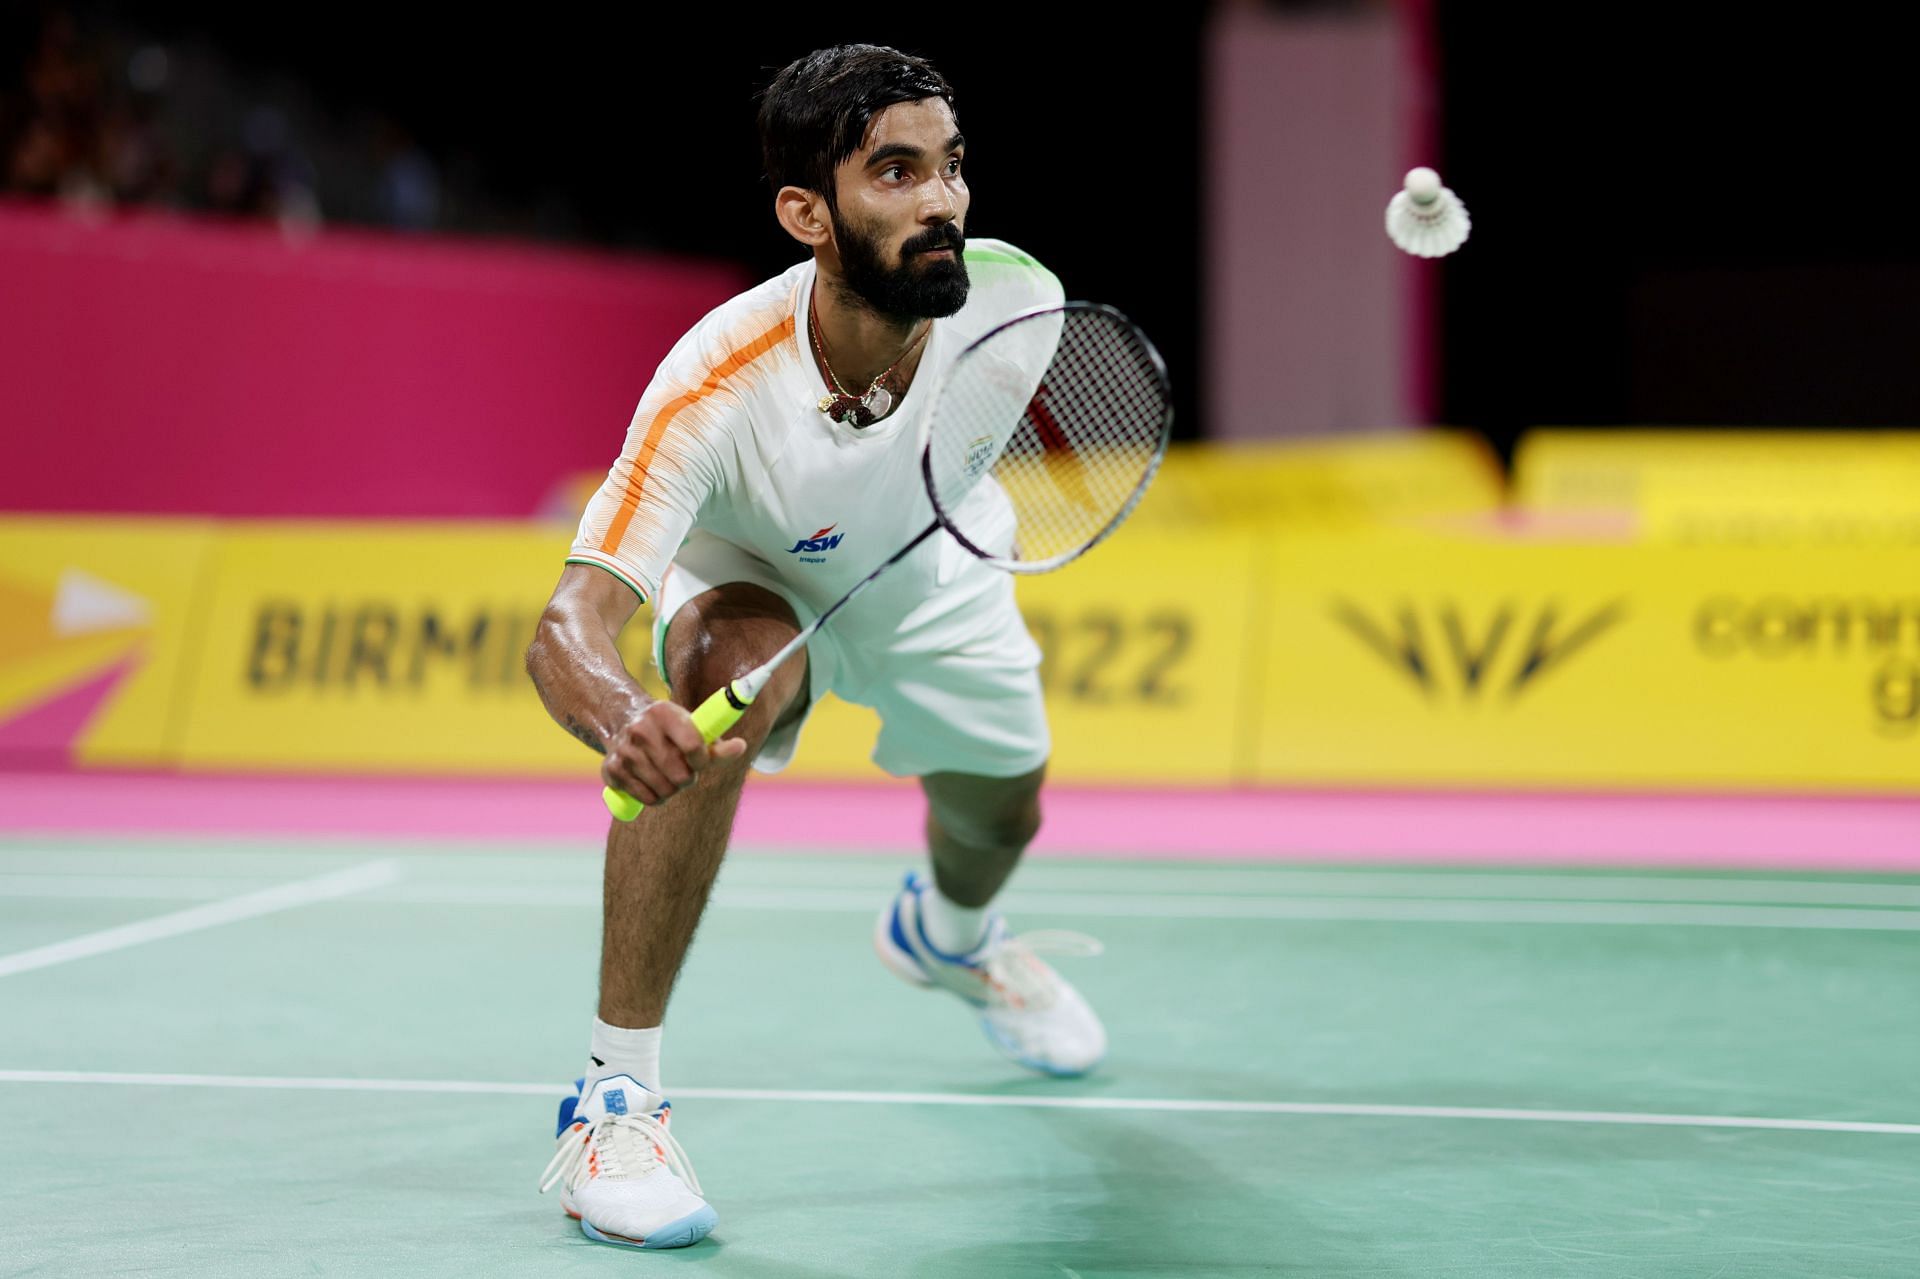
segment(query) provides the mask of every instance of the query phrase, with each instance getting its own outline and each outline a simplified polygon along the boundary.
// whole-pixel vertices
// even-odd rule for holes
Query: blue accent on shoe
[[[894,945],[918,967],[924,967],[910,944],[902,924],[899,899],[897,896],[890,914],[889,927],[889,935]]]
[[[927,951],[940,961],[948,964],[969,967],[978,967],[969,957],[978,950],[962,954],[951,954],[943,951],[932,943],[925,929],[924,910],[916,911],[915,927],[917,935]],[[906,888],[922,898],[929,887],[920,877],[917,872],[908,872]],[[913,955],[912,948],[906,947],[905,938],[898,935],[898,905],[896,901],[895,915],[896,940]],[[990,922],[987,935],[992,935]]]
[[[594,1228],[583,1216],[580,1220],[581,1231],[588,1237],[598,1241],[624,1247],[649,1250],[683,1247],[696,1243],[705,1238],[717,1225],[717,1212],[709,1205],[650,1234],[642,1241],[636,1242],[626,1238],[610,1236]]]
[[[574,1094],[562,1098],[559,1104],[556,1132],[556,1139],[576,1123],[578,1108],[583,1098],[584,1076],[573,1080]]]
[[[607,1088],[602,1093],[603,1102],[607,1111],[611,1115],[624,1115],[628,1113],[628,1109],[625,1090],[621,1088]]]

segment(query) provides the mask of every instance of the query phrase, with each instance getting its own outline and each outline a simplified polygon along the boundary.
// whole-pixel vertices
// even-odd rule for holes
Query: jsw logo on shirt
[[[800,538],[794,546],[789,549],[788,554],[801,555],[804,562],[822,562],[824,558],[822,553],[837,548],[845,533],[834,533],[835,526],[828,526],[807,537]]]

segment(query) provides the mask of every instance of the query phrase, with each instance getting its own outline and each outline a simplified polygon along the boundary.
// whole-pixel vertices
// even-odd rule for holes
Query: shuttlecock
[[[1467,209],[1454,192],[1442,185],[1436,170],[1417,166],[1406,174],[1403,190],[1393,196],[1386,209],[1385,222],[1388,235],[1398,247],[1413,255],[1429,258],[1444,256],[1453,252],[1468,238],[1471,224]]]

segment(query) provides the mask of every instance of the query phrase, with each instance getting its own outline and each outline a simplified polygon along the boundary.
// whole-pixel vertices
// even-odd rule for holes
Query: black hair
[[[884,46],[849,44],[815,51],[789,64],[776,75],[762,94],[758,117],[765,173],[774,191],[790,185],[821,193],[835,209],[834,173],[838,166],[857,151],[873,118],[892,105],[938,97],[953,106],[952,87],[927,60]]]

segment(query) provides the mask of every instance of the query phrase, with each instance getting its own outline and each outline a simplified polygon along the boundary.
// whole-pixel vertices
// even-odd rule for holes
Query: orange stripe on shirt
[[[612,554],[616,551],[637,509],[651,463],[668,427],[679,412],[716,392],[722,382],[794,334],[795,318],[789,313],[780,323],[732,353],[711,370],[698,389],[675,398],[658,412],[650,425],[629,477],[620,506],[599,548],[603,553]]]

